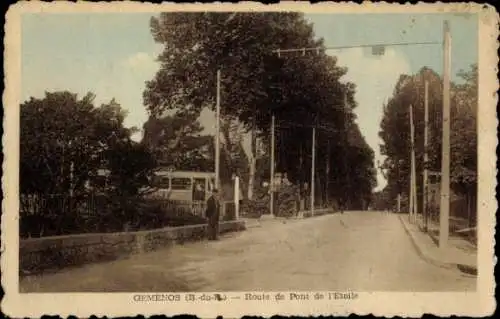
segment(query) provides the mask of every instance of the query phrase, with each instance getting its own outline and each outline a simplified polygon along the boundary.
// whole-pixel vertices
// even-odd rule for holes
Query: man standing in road
[[[341,214],[345,213],[344,212],[344,201],[341,197],[338,202],[339,206],[338,208],[339,208]]]
[[[219,197],[217,189],[213,189],[212,194],[208,200],[207,199],[206,217],[208,220],[208,240],[218,240],[218,231],[220,211],[220,204]]]

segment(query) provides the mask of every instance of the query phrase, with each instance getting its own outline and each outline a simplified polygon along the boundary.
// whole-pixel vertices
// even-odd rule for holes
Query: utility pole
[[[415,208],[416,204],[415,199],[415,195],[414,197],[415,191],[414,187],[415,185],[415,172],[414,168],[415,162],[414,164],[415,159],[414,144],[414,132],[413,113],[413,109],[411,103],[409,107],[410,127],[410,150],[411,162],[410,169],[411,171],[409,199],[410,201],[410,219],[413,221],[415,218],[415,214],[416,210]]]
[[[399,192],[397,195],[397,213],[399,214],[401,210],[401,195]]]
[[[220,188],[220,91],[221,71],[217,69],[217,82],[216,105],[216,130],[215,145],[216,143],[215,152],[215,188]]]
[[[73,197],[74,191],[74,186],[73,182],[74,176],[74,164],[73,160],[71,160],[70,165],[70,186],[69,193],[71,198]]]
[[[343,193],[343,197],[341,211],[342,213],[347,209],[349,197],[348,195],[349,189],[349,178],[347,170],[348,166],[347,162],[348,142],[349,144],[348,133],[348,126],[347,128],[348,120],[348,108],[347,91],[347,87],[344,92],[344,104],[343,106],[344,110],[343,127],[344,132],[343,133],[343,162],[342,160],[343,167],[343,171],[345,178],[345,183],[343,186],[344,190]]]
[[[328,208],[330,203],[329,198],[330,200],[329,193],[330,173],[330,141],[328,138],[327,143],[327,147],[326,166],[326,183],[325,187],[326,195],[326,202]]]
[[[234,196],[235,214],[235,220],[238,220],[239,218],[239,210],[240,192],[240,184],[239,177],[236,175],[234,178],[234,193],[233,198]]]
[[[68,143],[70,154],[69,156],[70,160],[70,165],[69,188],[69,192],[70,200],[72,200],[74,191],[73,190],[74,169],[74,162],[72,158],[71,149],[72,142],[71,139]]]
[[[443,69],[443,94],[442,143],[441,183],[440,214],[440,223],[439,248],[446,248],[449,235],[450,183],[450,82],[451,60],[451,38],[448,21],[444,21],[444,55],[443,60],[444,64]]]
[[[303,170],[303,146],[301,142],[299,149],[299,162],[300,182],[299,201],[300,199],[299,207],[299,211],[305,210],[305,201],[304,194],[305,184]]]
[[[423,182],[423,206],[422,204],[424,223],[424,231],[428,231],[428,181],[428,124],[429,120],[428,107],[428,82],[429,81],[425,80],[424,93],[424,151],[424,159]]]
[[[271,130],[271,147],[270,180],[270,186],[269,184],[270,190],[270,217],[274,217],[274,179],[275,171],[274,173],[275,163],[275,117],[276,116],[272,115]]]
[[[401,196],[400,179],[401,181],[400,175],[401,171],[400,167],[401,165],[401,161],[399,158],[396,163],[397,175],[397,192],[398,190],[397,197],[397,212],[398,214],[401,213]]]
[[[372,48],[372,54],[377,56],[384,55],[386,47],[397,46],[431,45],[441,44],[441,42],[410,42],[406,43],[388,43],[368,44],[345,46],[334,46],[326,47],[322,46],[316,47],[309,47],[295,48],[283,49],[279,48],[271,51],[277,55],[279,59],[284,54],[295,52],[302,52],[302,56],[306,54],[304,53],[313,51],[317,53],[318,55],[322,52],[326,50],[340,50],[358,48]],[[344,205],[344,200],[347,202],[348,189],[349,179],[346,173],[346,177],[342,202],[342,205]],[[348,171],[347,170],[346,155],[344,154],[344,172]],[[413,201],[414,197],[410,192],[408,197],[410,201]],[[344,127],[345,131],[346,138],[347,140],[347,127]],[[345,115],[345,123],[347,120],[347,109]],[[345,142],[346,146],[348,141]],[[344,148],[344,152],[347,150]],[[343,206],[341,209],[343,210]]]
[[[315,141],[315,137],[316,129],[317,128],[313,127],[312,132],[312,155],[311,176],[311,216],[314,216],[314,209],[315,189]]]
[[[414,209],[414,221],[416,221],[419,213],[418,206],[417,187],[417,177],[416,166],[415,151],[415,147],[413,150],[413,174],[414,178],[413,179],[413,183]]]
[[[251,135],[251,139],[250,160],[249,158],[250,166],[249,174],[248,189],[247,196],[250,201],[253,197],[253,192],[255,180],[256,161],[257,153],[256,127],[256,111],[254,108],[252,123]]]

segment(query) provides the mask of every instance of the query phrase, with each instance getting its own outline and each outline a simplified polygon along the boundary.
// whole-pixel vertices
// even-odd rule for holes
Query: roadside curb
[[[457,270],[464,274],[470,275],[474,276],[473,275],[463,270],[465,268],[473,268],[477,271],[476,267],[472,267],[468,265],[463,265],[456,263],[446,262],[430,256],[430,254],[426,253],[417,237],[409,228],[406,222],[404,221],[402,216],[398,216],[405,231],[408,235],[418,255],[425,261],[435,266],[446,269]]]
[[[262,227],[262,226],[259,220],[258,219],[242,218],[241,218],[245,223],[245,225],[246,229]]]

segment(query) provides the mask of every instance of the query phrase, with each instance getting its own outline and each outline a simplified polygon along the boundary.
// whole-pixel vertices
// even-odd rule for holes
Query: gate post
[[[234,196],[235,214],[235,220],[238,220],[239,218],[239,201],[240,191],[239,182],[239,178],[240,177],[236,176],[234,178]]]

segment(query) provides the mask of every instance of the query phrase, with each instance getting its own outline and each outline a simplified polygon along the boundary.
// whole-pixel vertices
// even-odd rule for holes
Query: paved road
[[[128,259],[106,263],[90,265],[45,276],[24,278],[20,283],[21,292],[82,292],[187,291],[337,290],[350,289],[356,291],[454,291],[475,290],[476,279],[454,270],[443,269],[427,263],[418,256],[397,215],[378,212],[349,212],[342,215],[338,214],[285,222],[274,220],[263,222],[262,227],[252,228],[244,232],[227,235],[217,242],[200,242],[135,256]]]

